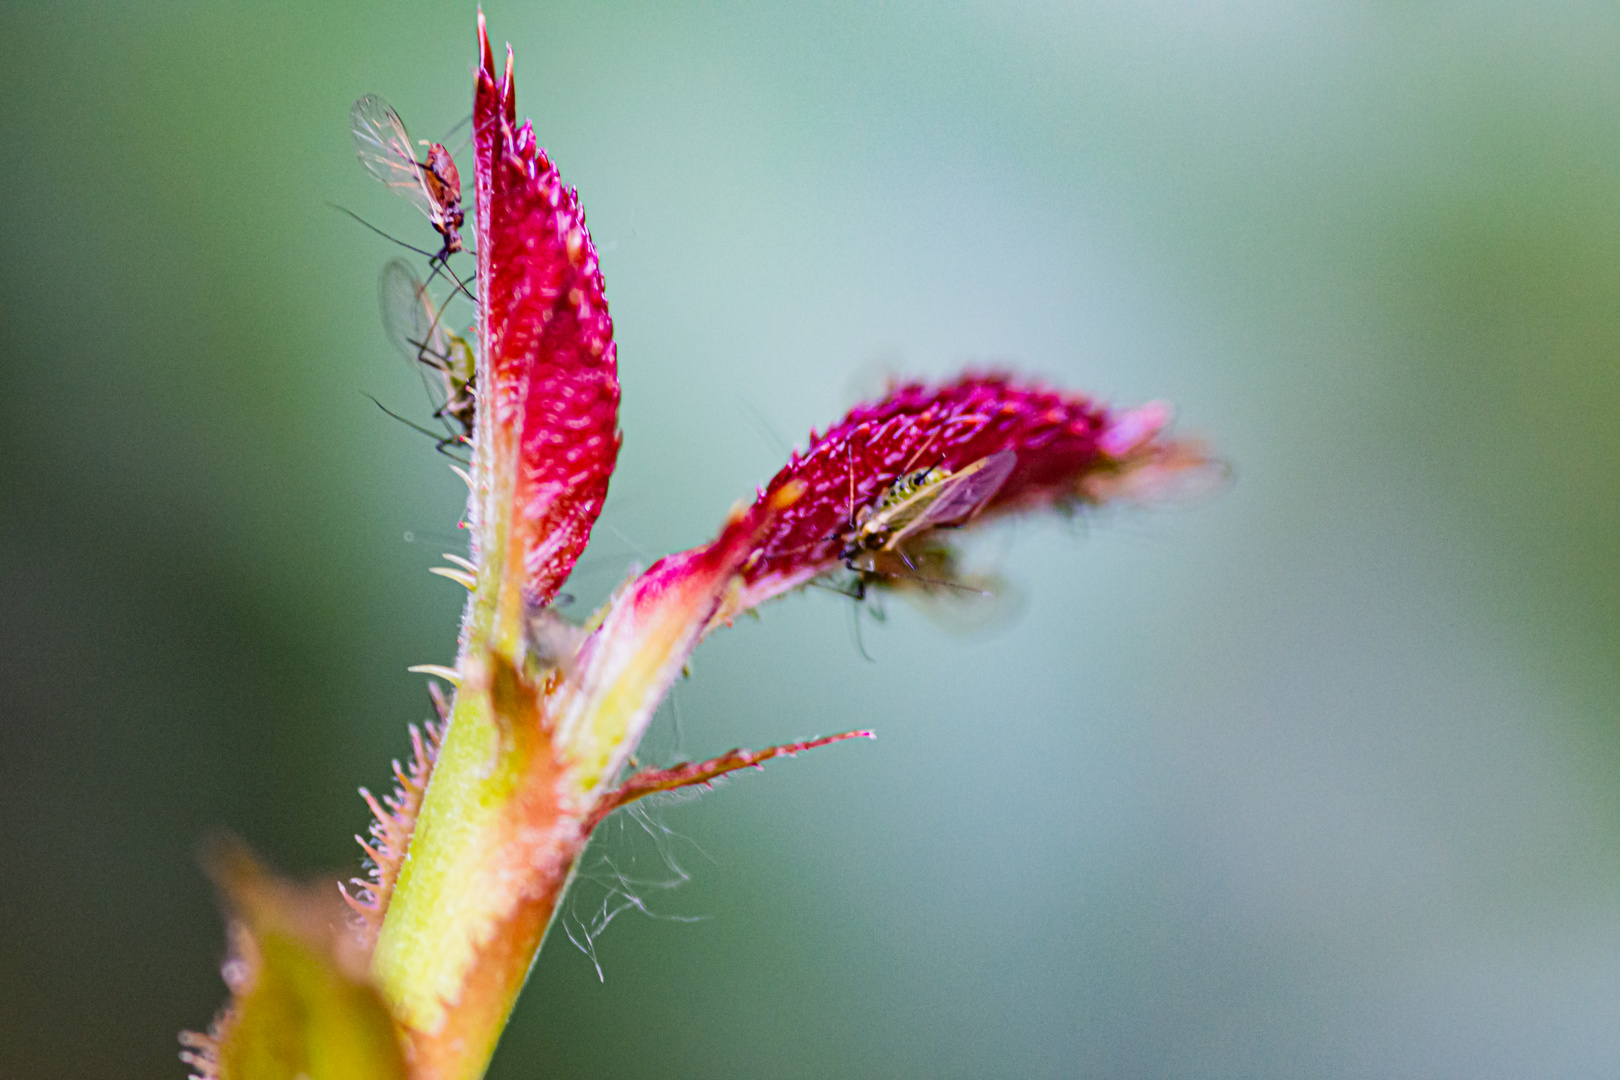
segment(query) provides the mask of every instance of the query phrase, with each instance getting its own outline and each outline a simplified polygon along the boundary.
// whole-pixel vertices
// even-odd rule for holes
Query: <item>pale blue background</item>
[[[519,104],[587,205],[619,333],[626,442],[603,525],[572,589],[594,601],[635,561],[704,540],[724,514],[877,369],[934,374],[999,361],[1120,403],[1165,396],[1234,463],[1237,482],[1218,499],[1179,509],[1021,526],[988,550],[1030,597],[1023,617],[1000,635],[959,640],[897,608],[857,652],[846,603],[824,593],[789,599],[706,645],[648,744],[663,759],[871,725],[879,741],[824,750],[653,814],[689,884],[640,890],[660,919],[624,914],[596,943],[605,978],[561,935],[547,945],[492,1076],[1592,1077],[1620,1073],[1620,473],[1620,15],[1611,4],[566,5],[493,3],[492,34],[517,46]],[[427,702],[405,665],[451,659],[459,590],[423,571],[453,545],[461,488],[426,443],[378,414],[361,392],[425,412],[419,389],[376,325],[374,288],[389,246],[322,204],[328,199],[426,241],[426,225],[357,168],[345,127],[349,101],[376,91],[430,138],[467,115],[474,41],[470,5],[12,5],[0,17],[0,198],[5,719],[0,720],[0,1077],[178,1076],[173,1031],[203,1024],[220,1000],[221,927],[191,852],[205,829],[225,824],[290,871],[352,866],[364,812],[353,787],[379,784]],[[626,821],[591,853],[653,883],[672,877],[649,836]],[[601,886],[579,892],[574,916],[588,922]]]

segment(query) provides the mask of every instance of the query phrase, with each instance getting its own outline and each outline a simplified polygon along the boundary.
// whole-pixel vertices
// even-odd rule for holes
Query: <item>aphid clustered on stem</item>
[[[424,668],[456,688],[423,731],[412,729],[412,756],[391,796],[365,796],[375,817],[364,848],[371,874],[346,892],[290,886],[265,873],[239,845],[219,843],[207,861],[229,908],[232,957],[224,968],[233,998],[207,1033],[181,1036],[196,1076],[249,1080],[303,1076],[473,1080],[482,1074],[592,829],[614,810],[647,794],[708,783],[734,770],[870,732],[856,731],[660,769],[626,770],[654,711],[704,635],[774,597],[819,579],[860,597],[872,590],[981,593],[958,569],[947,531],[1010,515],[1142,497],[1219,468],[1196,443],[1168,437],[1168,409],[1157,403],[1124,412],[1008,374],[969,374],[941,385],[901,384],[810,440],[749,504],[734,508],[714,542],[661,559],[623,585],[583,627],[552,608],[601,511],[619,447],[616,351],[597,256],[578,199],[516,111],[511,52],[498,74],[480,13],[473,121],[476,294],[448,268],[464,223],[456,165],[439,144],[420,162],[397,113],[372,96],[357,102],[352,119],[362,163],[424,211],[444,241],[428,272],[477,304],[473,345],[444,326],[444,309],[404,263],[384,271],[384,316],[396,344],[442,378],[443,448],[465,450],[471,553],[439,571],[470,589],[454,668]]]

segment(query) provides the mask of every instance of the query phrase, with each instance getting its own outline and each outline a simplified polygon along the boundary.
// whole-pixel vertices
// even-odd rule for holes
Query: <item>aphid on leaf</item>
[[[849,569],[860,575],[860,590],[874,578],[917,577],[916,561],[908,552],[909,542],[932,529],[964,525],[996,494],[1016,466],[1017,456],[1012,450],[1002,450],[954,471],[936,466],[901,475],[869,508],[852,515],[841,556]]]
[[[361,164],[379,181],[408,199],[427,216],[443,239],[443,247],[433,261],[443,263],[449,255],[463,250],[459,230],[464,220],[459,173],[449,152],[439,142],[429,145],[425,161],[418,162],[408,134],[397,112],[377,95],[367,95],[357,100],[351,110],[351,130]]]
[[[1016,453],[1006,449],[954,471],[936,466],[902,474],[872,504],[857,513],[852,506],[840,556],[855,578],[850,588],[832,586],[859,602],[866,600],[870,592],[897,593],[934,623],[953,631],[975,632],[1004,622],[1021,607],[1021,596],[1000,579],[992,575],[962,574],[957,565],[956,551],[932,535],[932,530],[964,526],[995,496],[1016,465]],[[870,613],[882,620],[882,607],[874,603]]]
[[[439,440],[441,449],[455,442],[471,442],[476,404],[475,381],[476,362],[473,348],[466,339],[447,331],[443,324],[444,308],[435,304],[426,287],[405,260],[395,259],[385,265],[380,280],[380,307],[386,335],[405,357],[439,373],[443,381],[443,402],[435,412],[435,417],[452,420],[461,427],[460,433]]]

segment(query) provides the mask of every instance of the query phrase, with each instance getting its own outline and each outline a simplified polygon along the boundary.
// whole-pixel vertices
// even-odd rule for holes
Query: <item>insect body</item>
[[[846,568],[854,574],[852,585],[834,588],[858,601],[866,601],[870,593],[897,593],[933,623],[953,632],[978,632],[1005,622],[1020,608],[1021,594],[995,575],[961,572],[956,550],[934,534],[934,530],[962,526],[978,514],[1002,487],[1016,464],[1016,453],[1006,449],[954,471],[937,466],[903,474],[882,493],[876,502],[858,513],[851,511],[840,554]],[[881,604],[872,604],[869,612],[881,621],[884,616]]]
[[[449,152],[439,143],[430,144],[425,161],[418,162],[406,128],[395,110],[376,94],[358,98],[351,110],[351,128],[360,162],[373,177],[413,202],[428,218],[443,239],[443,247],[435,259],[442,263],[450,254],[463,250],[459,230],[464,220],[459,173]]]
[[[385,265],[380,280],[380,306],[386,333],[402,355],[440,374],[443,381],[443,401],[434,416],[454,421],[461,429],[460,434],[440,440],[441,449],[453,442],[471,440],[476,404],[475,384],[475,355],[471,346],[465,339],[448,331],[443,324],[444,310],[435,304],[427,289],[404,260],[394,259]]]
[[[933,528],[960,526],[976,514],[997,492],[1016,466],[1016,454],[1008,449],[975,461],[956,472],[937,466],[905,474],[896,480],[873,505],[852,518],[841,555],[847,567],[860,575],[859,589],[877,578],[903,578],[916,575],[915,560],[908,556],[908,546]]]

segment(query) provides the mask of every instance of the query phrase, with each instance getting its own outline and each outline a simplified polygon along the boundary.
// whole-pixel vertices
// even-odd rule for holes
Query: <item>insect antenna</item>
[[[781,452],[785,456],[790,454],[791,448],[772,426],[761,411],[751,402],[745,398],[739,397],[738,402],[750,415],[757,425],[759,431],[767,437]]]
[[[943,433],[946,428],[942,424],[934,433],[908,460],[899,472],[899,476],[904,476],[912,471],[912,467],[923,454],[927,452]]]
[[[846,443],[847,472],[848,482],[847,517],[847,528],[852,532],[855,527],[854,490],[853,459],[852,454],[852,440]]]
[[[997,595],[991,591],[977,588],[957,582],[915,574],[898,575],[894,574],[886,574],[882,576],[956,590],[961,593],[992,599]]]
[[[803,584],[810,587],[819,588],[845,598],[858,601],[864,599],[864,592],[859,581],[851,589],[823,580],[824,575],[810,579]]]
[[[442,270],[448,270],[448,253],[441,251],[436,254],[402,240],[371,223],[353,211],[336,203],[328,201],[324,204],[343,213],[373,232],[400,247],[427,258],[432,269],[424,285],[432,282]],[[449,277],[454,284],[454,289],[476,306],[477,298],[466,286],[476,280],[476,273],[464,279],[450,272]],[[476,252],[465,249],[469,255],[476,257]]]
[[[470,112],[445,133],[439,141],[440,145],[447,145],[450,139],[458,132],[471,126],[473,114]],[[467,135],[452,153],[452,157],[459,157],[473,141],[473,134],[470,130]]]
[[[390,409],[371,394],[361,392],[388,416],[417,432],[435,440],[438,451],[464,467],[470,467],[470,461],[462,458],[451,452],[449,448],[462,439],[461,436],[450,434],[443,435],[416,423]]]
[[[345,214],[362,225],[393,243],[408,250],[433,260],[439,258],[436,254],[415,246],[397,238],[367,221],[361,216],[349,209],[333,202],[328,201],[324,204]]]
[[[870,663],[876,663],[875,659],[865,650],[862,632],[860,615],[863,606],[857,597],[857,603],[851,606],[851,613],[854,635],[858,651],[865,660]],[[864,586],[864,582],[860,582],[859,586]],[[864,587],[861,591],[864,593]]]
[[[852,588],[849,592],[832,586],[823,586],[848,597],[855,602],[851,607],[854,635],[858,652],[867,662],[876,663],[875,659],[865,650],[860,616],[866,597],[866,576],[857,571]],[[856,528],[854,499],[855,489],[853,462],[853,439],[846,442],[847,482],[847,515],[846,536],[853,534]],[[847,554],[844,561],[850,569],[854,569]],[[845,540],[846,550],[849,541]]]

